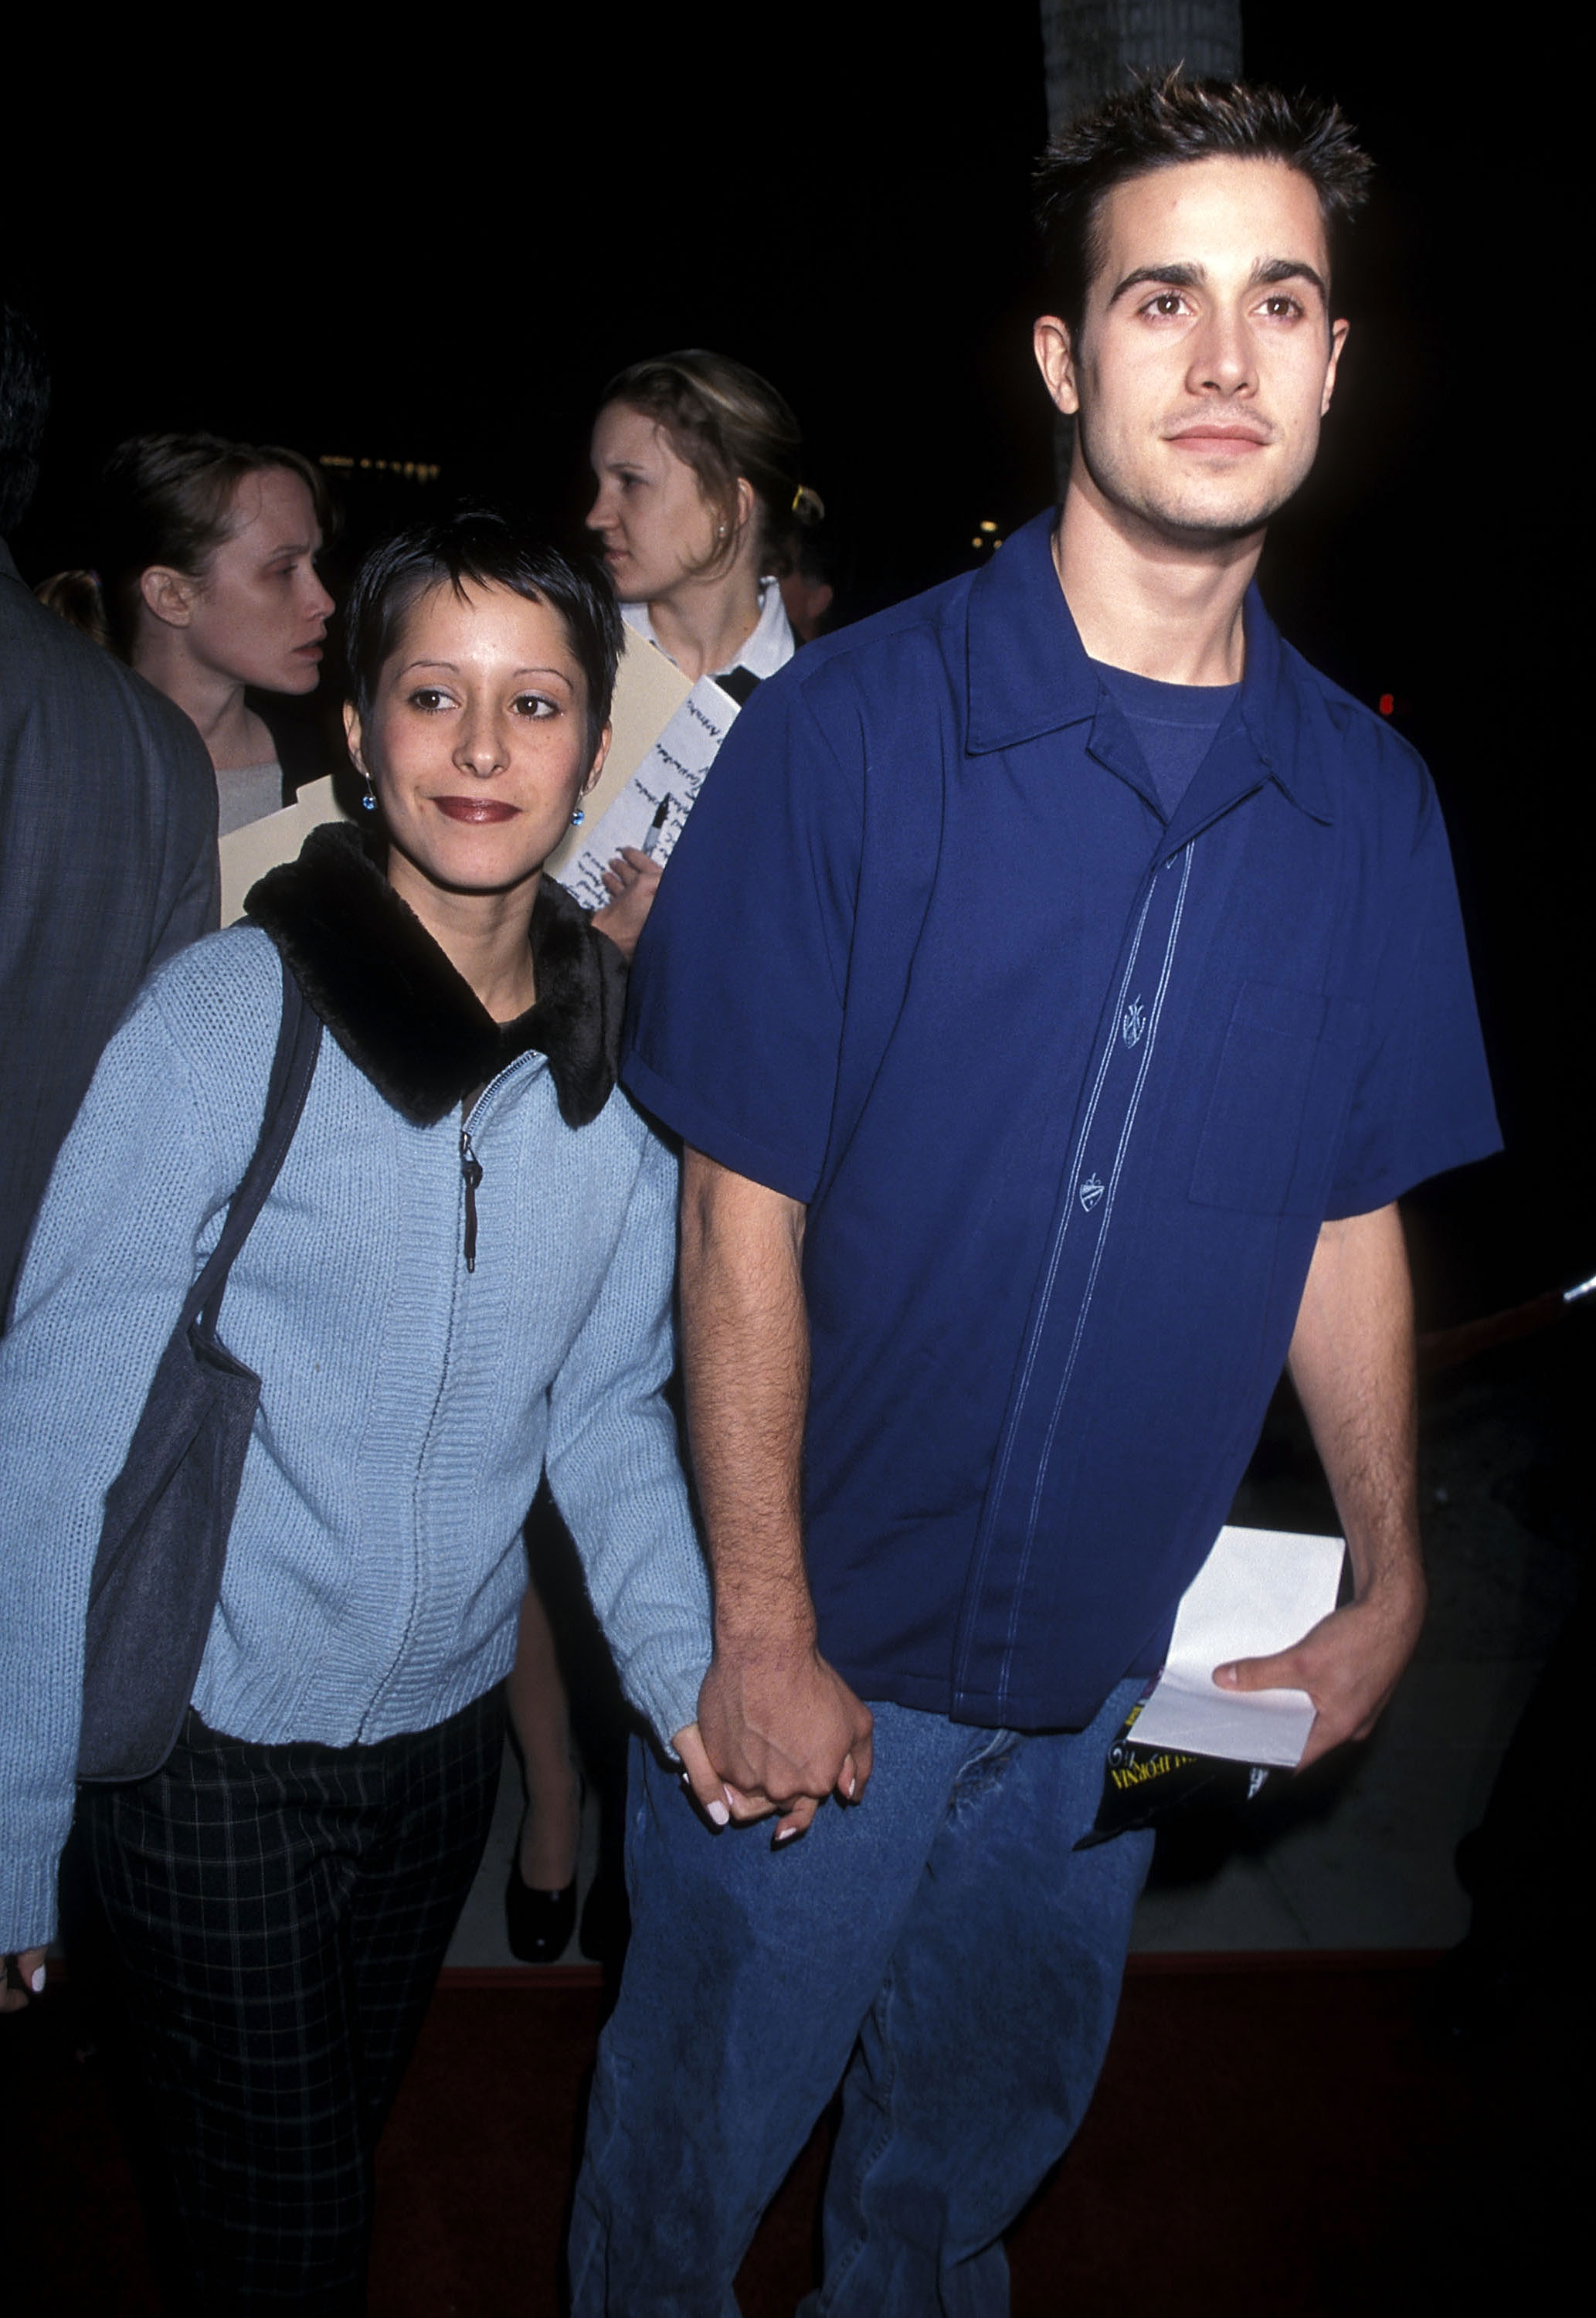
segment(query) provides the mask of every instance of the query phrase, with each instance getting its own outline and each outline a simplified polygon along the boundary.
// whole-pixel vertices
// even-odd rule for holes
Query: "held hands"
[[[677,1733],[674,1741],[695,1798],[716,1826],[781,1814],[773,1840],[780,1844],[807,1829],[821,1800],[834,1792],[840,1801],[859,1801],[871,1774],[873,1719],[868,1709],[816,1651],[811,1649],[768,1657],[715,1657],[701,1690],[698,1721]]]
[[[628,847],[614,858],[603,874],[603,882],[614,899],[593,916],[594,928],[606,934],[630,960],[652,904],[661,875],[661,865],[638,849]]]
[[[35,1948],[4,1957],[4,1970],[0,1974],[0,2015],[18,2011],[25,2008],[34,1997],[43,1992],[46,1976],[46,1949]]]
[[[1426,1594],[1421,1577],[1385,1586],[1333,1612],[1292,1648],[1268,1657],[1240,1660],[1215,1668],[1213,1678],[1218,1688],[1239,1692],[1286,1687],[1306,1691],[1317,1712],[1299,1768],[1305,1768],[1342,1741],[1367,1737],[1413,1652],[1423,1621]]]

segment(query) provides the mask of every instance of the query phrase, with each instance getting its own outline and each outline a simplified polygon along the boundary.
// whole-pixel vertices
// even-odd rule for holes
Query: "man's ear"
[[[343,720],[349,756],[356,769],[369,781],[371,777],[362,753],[363,735],[360,717],[354,701],[345,701],[343,710]]]
[[[613,736],[613,725],[607,722],[601,731],[597,749],[590,769],[583,781],[581,794],[585,795],[591,791],[598,780],[610,749]]]
[[[165,624],[176,628],[185,628],[191,624],[194,601],[199,590],[197,582],[190,576],[169,567],[156,565],[148,568],[139,575],[139,594],[146,607]]]
[[[1349,334],[1349,322],[1344,319],[1332,322],[1331,332],[1331,346],[1321,409],[1321,418],[1329,410],[1336,382],[1340,359]]]
[[[1045,315],[1035,321],[1033,332],[1033,349],[1052,401],[1061,413],[1072,416],[1079,410],[1079,397],[1072,346],[1068,327],[1058,316]]]

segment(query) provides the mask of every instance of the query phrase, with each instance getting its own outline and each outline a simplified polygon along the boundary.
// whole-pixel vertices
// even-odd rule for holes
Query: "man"
[[[49,391],[43,355],[31,324],[9,304],[0,303],[0,1322],[2,1325],[34,1212],[105,1042],[152,966],[219,922],[215,777],[197,732],[184,714],[31,596],[4,543],[31,499]]]
[[[1349,1536],[1356,1597],[1284,1654],[1218,1670],[1230,1687],[1301,1686],[1318,1709],[1308,1758],[1370,1729],[1415,1644],[1424,1605],[1415,1507],[1411,1302],[1396,1196],[1497,1142],[1443,835],[1428,776],[1403,743],[1283,646],[1250,587],[1269,518],[1309,472],[1347,331],[1330,301],[1330,231],[1361,199],[1367,166],[1334,109],[1175,78],[1114,99],[1056,142],[1039,176],[1060,307],[1035,328],[1041,373],[1076,436],[1063,512],[1015,534],[981,572],[810,649],[745,710],[675,859],[638,959],[629,1084],[686,1143],[682,1277],[690,1425],[715,1586],[716,1655],[684,1754],[695,1796],[715,1822],[779,1814],[774,1833],[707,1827],[651,1764],[632,1810],[634,1945],[599,2064],[571,2249],[578,2312],[719,2314],[757,2218],[846,2065],[844,2112],[825,2207],[825,2283],[804,2310],[835,2318],[1000,2314],[1009,2305],[1000,2235],[1073,2133],[1101,2064],[1149,1837],[1073,1850],[1095,1814],[1107,1745],[1166,1647],[1177,1602],[1221,1526],[1287,1354]]]

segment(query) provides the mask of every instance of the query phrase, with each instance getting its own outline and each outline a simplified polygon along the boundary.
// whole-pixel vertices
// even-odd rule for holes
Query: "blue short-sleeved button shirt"
[[[643,1105],[718,1162],[808,1204],[803,1264],[814,1360],[805,1462],[806,1541],[822,1650],[861,1694],[994,1726],[1079,1727],[1125,1670],[1157,1665],[1178,1600],[1223,1523],[1283,1363],[1320,1222],[1380,1208],[1419,1180],[1498,1147],[1445,835],[1427,771],[1405,743],[1294,654],[1250,597],[1244,683],[1170,823],[1126,723],[1085,656],[1054,572],[1045,517],[1012,536],[987,568],[806,650],[743,709],[673,858],[636,960],[626,1081]]]

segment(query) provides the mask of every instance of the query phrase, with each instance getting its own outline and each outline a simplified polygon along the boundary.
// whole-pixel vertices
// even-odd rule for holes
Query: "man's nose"
[[[1256,364],[1252,342],[1242,315],[1217,307],[1207,313],[1190,344],[1188,382],[1190,391],[1234,393],[1250,391],[1256,383]]]

